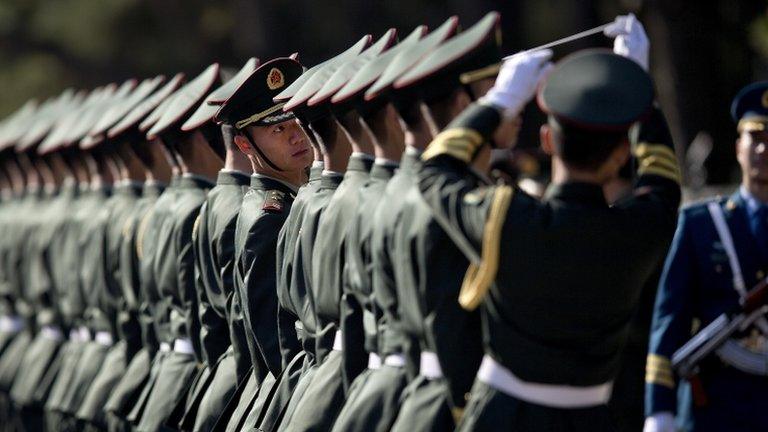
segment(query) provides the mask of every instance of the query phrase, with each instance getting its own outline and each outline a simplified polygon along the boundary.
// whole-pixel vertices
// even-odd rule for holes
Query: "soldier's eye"
[[[282,133],[285,129],[286,128],[282,125],[279,125],[273,128],[273,133]]]

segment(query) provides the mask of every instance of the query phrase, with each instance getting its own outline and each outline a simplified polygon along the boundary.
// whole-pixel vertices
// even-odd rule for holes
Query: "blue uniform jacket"
[[[706,203],[698,203],[682,210],[674,239],[666,261],[657,296],[651,333],[646,371],[646,415],[667,411],[676,412],[678,379],[672,371],[670,361],[675,351],[688,341],[698,328],[702,328],[722,313],[738,304],[739,296],[733,285],[733,276],[726,252],[720,240]],[[743,414],[750,415],[750,405],[754,408],[752,395],[768,390],[764,379],[747,375],[721,363],[716,359],[710,359],[703,368],[701,377],[705,392],[715,406],[710,411],[719,416],[730,416],[736,414],[728,405]],[[765,274],[768,258],[762,255],[749,225],[746,200],[738,193],[719,200],[737,252],[747,290],[752,289]],[[768,412],[762,412],[761,416],[768,416]]]

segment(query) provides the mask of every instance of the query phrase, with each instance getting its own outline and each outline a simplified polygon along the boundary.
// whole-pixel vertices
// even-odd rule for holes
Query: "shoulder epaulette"
[[[266,190],[266,195],[264,203],[262,209],[266,211],[278,212],[282,212],[285,206],[285,193],[281,191],[277,190]]]

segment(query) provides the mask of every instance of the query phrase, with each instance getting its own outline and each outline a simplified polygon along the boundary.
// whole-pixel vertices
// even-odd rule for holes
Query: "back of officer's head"
[[[622,167],[628,151],[628,129],[650,110],[653,100],[653,87],[649,75],[634,61],[605,50],[584,50],[560,60],[539,91],[536,99],[540,107],[548,116],[548,127],[543,128],[542,137],[549,150],[569,168],[593,171],[601,169],[609,160],[617,164],[616,171]]]

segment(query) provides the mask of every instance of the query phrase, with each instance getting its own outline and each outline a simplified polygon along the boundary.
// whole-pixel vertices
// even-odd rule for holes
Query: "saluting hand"
[[[552,56],[552,51],[547,49],[529,52],[521,52],[511,57],[504,62],[494,85],[481,100],[502,109],[505,118],[510,119],[518,116],[525,106],[535,95],[538,85],[552,68],[552,64],[549,60]]]
[[[605,28],[604,33],[606,36],[615,38],[613,51],[617,54],[631,59],[640,64],[642,68],[648,72],[649,58],[649,40],[643,27],[634,14],[631,13],[627,15],[618,16],[612,24]]]

